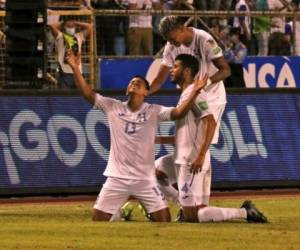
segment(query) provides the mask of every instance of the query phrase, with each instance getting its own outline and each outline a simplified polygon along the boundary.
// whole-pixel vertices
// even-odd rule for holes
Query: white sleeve
[[[174,63],[174,57],[172,53],[171,45],[168,43],[170,42],[168,42],[165,47],[163,54],[162,62],[161,63],[166,66],[169,67],[173,67]]]
[[[222,50],[214,39],[210,36],[209,38],[205,40],[205,42],[204,46],[206,58],[209,60],[211,60],[222,57],[223,55],[223,54]]]
[[[157,113],[158,113],[158,120],[159,122],[166,121],[170,121],[171,119],[171,113],[174,108],[175,107],[168,107],[159,105],[155,105]]]
[[[196,98],[192,107],[192,111],[196,117],[201,118],[202,118],[210,114],[208,99],[206,92],[202,91],[201,91]]]
[[[114,103],[118,102],[118,101],[112,98],[105,97],[97,93],[96,92],[95,99],[94,108],[97,109],[101,110],[106,113],[110,110],[112,110]]]

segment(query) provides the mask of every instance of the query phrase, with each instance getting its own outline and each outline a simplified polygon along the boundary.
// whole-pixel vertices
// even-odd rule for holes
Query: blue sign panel
[[[0,189],[10,188],[43,187],[79,187],[98,186],[106,180],[102,175],[106,165],[109,151],[109,130],[106,118],[102,112],[93,109],[83,98],[75,96],[0,96]],[[223,117],[219,144],[211,147],[212,152],[213,182],[239,181],[277,181],[295,180],[300,182],[300,94],[269,94],[256,94],[228,95],[228,104]],[[176,105],[179,96],[152,96],[147,98],[148,102],[172,106]],[[174,122],[164,122],[159,127],[158,134],[167,135],[174,134]],[[173,152],[173,147],[169,145],[156,145],[156,157]],[[116,96],[114,97],[125,101],[126,97]]]
[[[289,88],[300,87],[300,70],[299,72],[300,57],[279,57],[273,56],[271,57],[247,57],[243,64],[244,68],[244,78],[246,87],[251,88]]]
[[[244,72],[244,79],[247,88],[291,88],[300,87],[300,73],[299,69],[300,61],[300,57],[277,57],[247,57],[243,64]],[[99,65],[99,68],[101,83],[98,83],[98,87],[104,89],[121,89],[126,88],[129,81],[134,75],[138,74],[146,76],[148,80],[152,80],[158,71],[160,59],[153,60],[149,59],[103,59]],[[163,86],[163,88],[176,88],[168,80]]]

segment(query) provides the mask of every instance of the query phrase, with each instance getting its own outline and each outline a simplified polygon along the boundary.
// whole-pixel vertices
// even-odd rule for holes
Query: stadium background
[[[62,193],[66,194],[98,192],[105,179],[102,175],[107,159],[109,147],[109,132],[105,116],[94,110],[74,91],[58,90],[53,82],[45,80],[42,88],[29,90],[19,89],[0,89],[0,138],[1,146],[0,163],[0,195],[29,195]],[[213,163],[213,189],[300,187],[299,154],[300,140],[298,133],[300,124],[299,117],[299,72],[297,68],[299,57],[291,56],[289,57],[248,57],[243,66],[246,88],[242,89],[228,89],[228,103],[222,122],[220,144],[212,147]],[[93,36],[84,46],[82,56],[85,76],[89,82],[103,94],[122,99],[122,92],[131,76],[137,73],[146,75],[150,65],[157,61],[156,56],[151,57],[119,55],[115,56],[97,56],[96,28],[94,24]],[[103,10],[52,10],[48,15],[73,16],[78,20],[95,23],[96,16],[125,16],[145,13],[141,11]],[[159,94],[149,97],[147,101],[167,105],[175,105],[178,99],[179,92],[167,83]],[[245,15],[245,13],[202,11],[169,11],[173,14],[199,17],[208,16],[224,16]],[[55,52],[47,46],[47,72],[53,76],[57,67]],[[1,43],[0,52],[0,83],[2,87],[6,85],[5,74],[5,43]],[[158,133],[164,135],[173,134],[174,126],[171,122],[160,125]],[[157,145],[156,157],[172,152],[173,148],[168,145]],[[254,16],[263,15],[276,16],[277,12],[261,12],[257,11],[250,14]],[[0,28],[5,29],[5,14],[3,10],[0,14]],[[149,10],[148,14],[157,15],[163,13]],[[296,19],[297,13],[284,13]]]

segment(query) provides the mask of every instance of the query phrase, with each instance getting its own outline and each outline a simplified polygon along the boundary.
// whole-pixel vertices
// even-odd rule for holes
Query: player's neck
[[[181,84],[182,88],[181,86],[182,90],[184,90],[193,83],[193,79],[189,79],[187,80],[186,80]]]
[[[194,34],[194,32],[192,28],[190,27],[186,28],[188,29],[186,33],[186,38],[184,42],[183,43],[184,45],[188,47],[189,46],[190,46],[193,40]]]
[[[134,112],[140,109],[144,102],[144,97],[136,95],[130,95],[128,100],[128,104],[127,104],[129,108],[132,112]]]

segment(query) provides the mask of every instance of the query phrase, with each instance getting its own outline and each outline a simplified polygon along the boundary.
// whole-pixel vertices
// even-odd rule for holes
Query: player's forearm
[[[211,83],[216,83],[221,81],[225,79],[231,75],[231,71],[230,67],[224,57],[223,57],[212,60],[214,64],[218,69],[218,70],[215,74],[210,77]]]
[[[77,87],[83,96],[92,104],[94,104],[95,97],[95,93],[89,84],[87,84],[81,73],[79,69],[79,67],[72,67],[72,68],[74,75],[75,83]]]
[[[197,159],[201,159],[201,158],[205,157],[206,153],[208,150],[213,138],[215,131],[216,127],[216,123],[214,119],[213,115],[209,115],[203,118],[202,117],[201,130],[200,132],[203,133],[204,136],[204,140],[200,146],[200,149],[198,154]]]
[[[191,108],[199,92],[200,91],[197,91],[193,90],[189,97],[179,106],[173,109],[172,113],[171,114],[171,119],[174,120],[180,119],[184,117],[188,112]]]
[[[150,89],[149,94],[156,93],[154,92],[158,91],[165,82],[167,79],[169,72],[169,68],[167,66],[161,65],[159,71],[157,75],[152,82],[150,86]]]

